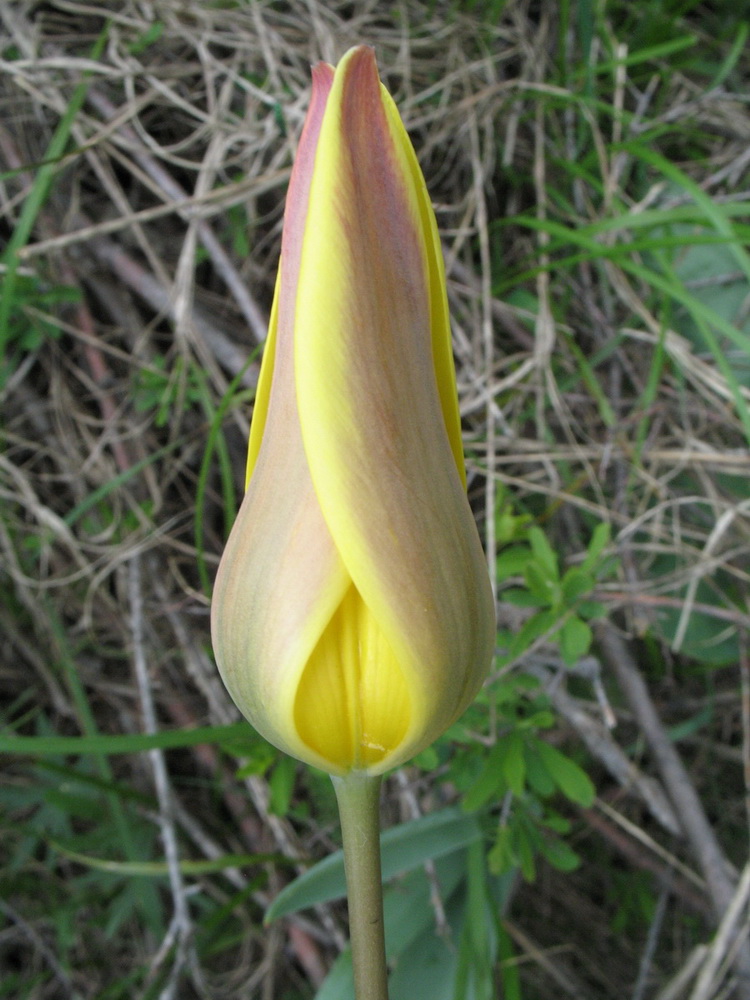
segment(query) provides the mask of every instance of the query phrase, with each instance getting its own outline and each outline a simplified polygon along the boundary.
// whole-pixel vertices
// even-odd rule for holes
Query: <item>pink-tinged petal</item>
[[[440,403],[451,448],[464,488],[466,483],[461,426],[452,345],[444,264],[437,223],[421,169],[394,102],[387,90],[381,84],[381,96],[390,131],[394,141],[401,149],[413,188],[418,216],[424,239],[424,249],[430,298],[430,316],[433,362]]]
[[[221,673],[236,702],[254,725],[278,746],[335,774],[362,768],[376,774],[397,765],[427,745],[461,713],[478,689],[489,665],[494,637],[494,608],[481,548],[467,501],[442,260],[436,224],[416,158],[391,99],[379,83],[372,51],[363,47],[348,52],[335,71],[321,64],[314,71],[313,96],[290,186],[282,243],[282,257],[252,427],[248,458],[248,490],[219,568],[212,611],[214,646]]]
[[[280,269],[251,431],[248,464],[249,486],[225,549],[217,576],[212,604],[212,634],[217,663],[228,690],[245,715],[270,740],[296,756],[327,767],[300,739],[293,724],[293,706],[301,673],[350,583],[317,503],[302,442],[294,390],[293,343],[296,287],[310,182],[319,130],[333,75],[332,69],[323,64],[315,68],[311,107],[300,142],[287,200]]]
[[[313,80],[311,102],[300,139],[287,195],[282,243],[282,259],[277,278],[266,343],[257,388],[248,448],[246,482],[249,482],[257,460],[266,424],[275,372],[276,344],[279,310],[281,310],[285,344],[284,359],[291,358],[296,290],[310,187],[318,138],[329,93],[333,82],[334,70],[329,64],[319,63],[312,70]],[[290,391],[288,380],[294,376],[289,370],[277,392],[287,397]]]
[[[424,191],[415,182],[411,147],[401,125],[386,111],[372,51],[361,47],[347,54],[338,66],[319,137],[299,277],[295,339],[296,388],[303,438],[316,495],[337,549],[367,610],[380,630],[407,687],[410,707],[409,729],[397,751],[383,760],[388,767],[433,739],[467,706],[485,676],[494,643],[494,608],[484,560],[447,427],[435,367],[432,323],[440,290],[434,290],[434,231],[424,223]],[[400,682],[385,663],[374,690]]]

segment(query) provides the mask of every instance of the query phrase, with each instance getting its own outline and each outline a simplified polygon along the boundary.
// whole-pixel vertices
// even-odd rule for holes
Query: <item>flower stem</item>
[[[340,815],[348,896],[350,928],[356,1000],[388,1000],[380,854],[379,805],[381,778],[357,772],[351,772],[343,777],[333,777]]]

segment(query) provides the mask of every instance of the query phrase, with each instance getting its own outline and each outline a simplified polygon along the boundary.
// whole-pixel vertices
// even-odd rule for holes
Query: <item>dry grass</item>
[[[619,568],[598,593],[653,681],[652,694],[664,727],[711,712],[680,749],[721,855],[740,869],[746,862],[750,740],[747,591],[750,542],[748,427],[741,419],[748,359],[737,344],[720,343],[728,369],[688,331],[690,312],[643,278],[650,251],[635,245],[640,213],[695,204],[689,192],[628,149],[627,140],[673,128],[661,149],[716,205],[746,205],[750,109],[728,85],[706,89],[687,72],[633,64],[607,21],[619,65],[603,72],[613,113],[595,113],[575,98],[581,80],[563,81],[558,67],[571,55],[561,43],[556,4],[509,2],[495,25],[450,3],[204,3],[173,0],[5,2],[1,7],[0,227],[8,240],[45,168],[54,134],[83,85],[83,100],[19,256],[13,313],[28,339],[9,348],[13,364],[2,391],[0,558],[0,708],[4,722],[25,733],[131,733],[236,720],[210,656],[207,591],[241,487],[250,404],[276,267],[285,189],[309,94],[309,66],[364,40],[372,44],[419,154],[444,238],[473,500],[492,567],[497,546],[495,512],[508,494],[542,523],[566,560],[579,557],[597,520],[611,523]],[[259,775],[238,781],[215,748],[172,754],[120,756],[91,774],[147,794],[127,807],[157,824],[166,853],[186,850],[194,857],[268,851],[289,858],[254,887],[254,872],[231,867],[223,880],[187,877],[171,864],[169,947],[133,922],[111,939],[79,913],[64,962],[49,944],[55,919],[39,899],[56,898],[77,868],[71,859],[29,860],[43,897],[15,889],[6,899],[7,928],[0,939],[0,978],[27,966],[40,976],[26,997],[98,997],[141,964],[169,968],[162,996],[310,997],[346,936],[338,907],[263,931],[261,909],[298,863],[327,849],[331,836],[313,816],[269,814],[269,784]],[[545,871],[535,886],[516,893],[506,915],[527,997],[636,997],[640,966],[652,997],[688,960],[695,940],[709,942],[723,906],[711,892],[699,847],[613,781],[603,752],[591,762],[604,805],[576,819],[583,865],[573,877]],[[196,885],[216,903],[247,887],[250,902],[235,909],[247,932],[232,951],[232,968],[195,959],[190,888]],[[644,725],[636,702],[620,698],[605,645],[600,648],[620,726],[612,739],[589,688],[576,704],[606,743],[627,747]],[[620,220],[596,236],[603,250],[569,266],[544,266],[568,254],[545,219],[587,233],[595,223]],[[654,884],[672,870],[651,958],[647,926],[656,918],[639,887]],[[683,832],[685,822],[653,745],[631,779],[662,781]],[[711,677],[679,654],[710,657],[700,642],[739,646]],[[718,997],[725,977],[703,961],[707,981],[661,997]],[[707,281],[735,289],[744,272],[737,263],[725,273],[693,276],[684,286],[696,295]],[[388,809],[393,822],[413,813],[404,783],[392,780]],[[14,820],[3,853],[6,866],[22,851],[24,831]],[[30,771],[20,759],[6,769],[7,787],[27,788]],[[495,224],[526,211],[538,227]],[[542,266],[503,290],[503,276]],[[221,427],[209,465],[203,466],[208,438]],[[565,733],[585,735],[571,708]],[[429,789],[418,787],[418,808],[429,808]],[[747,298],[737,309],[737,329],[747,317]],[[596,37],[591,60],[607,63]]]

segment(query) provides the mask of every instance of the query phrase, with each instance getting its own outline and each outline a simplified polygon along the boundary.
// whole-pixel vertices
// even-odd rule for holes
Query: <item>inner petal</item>
[[[411,716],[409,694],[402,670],[384,633],[352,584],[322,634],[306,665],[299,682],[294,705],[295,726],[302,741],[341,772],[375,766],[399,746],[407,734]]]

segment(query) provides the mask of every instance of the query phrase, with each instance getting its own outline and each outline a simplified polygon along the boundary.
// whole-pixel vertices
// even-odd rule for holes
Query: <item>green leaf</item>
[[[496,563],[498,581],[502,581],[511,577],[522,575],[532,556],[531,550],[526,545],[518,545],[505,549],[498,557]]]
[[[556,553],[552,548],[546,535],[538,526],[531,526],[528,533],[529,541],[536,560],[545,571],[549,579],[557,581],[559,578],[558,559]]]
[[[523,749],[524,742],[519,732],[514,730],[502,737],[497,744],[501,753],[501,761],[503,773],[509,789],[516,795],[520,796],[523,792],[525,787],[526,767]]]
[[[589,625],[576,616],[571,616],[564,624],[560,631],[560,649],[562,658],[566,665],[572,666],[589,651],[592,639],[592,631]]]
[[[498,955],[500,962],[500,972],[502,983],[502,994],[503,1000],[523,1000],[522,996],[519,967],[515,954],[511,937],[500,921],[498,928]]]
[[[714,715],[713,706],[710,704],[705,706],[694,715],[673,726],[668,728],[669,740],[675,743],[681,740],[694,735],[704,728],[710,725],[713,720]]]
[[[556,786],[538,751],[541,741],[535,740],[526,743],[525,750],[528,783],[541,798],[546,798],[553,794]]]
[[[559,871],[568,872],[574,871],[580,864],[580,858],[576,852],[564,841],[556,837],[549,837],[544,839],[541,849],[541,853],[551,865]]]
[[[157,748],[165,749],[189,747],[204,744],[215,744],[242,737],[254,732],[246,721],[228,725],[179,730],[166,730],[153,734],[73,736],[69,737],[51,736],[0,736],[0,754],[12,754],[18,756],[53,756],[69,754],[80,755],[105,755],[134,753]]]
[[[133,55],[140,55],[150,46],[159,40],[163,33],[164,29],[164,23],[158,20],[151,23],[146,30],[142,33],[132,42],[128,46],[128,51]]]
[[[381,838],[382,873],[384,879],[465,846],[481,838],[481,831],[476,818],[450,808],[387,830]],[[302,909],[343,897],[346,892],[346,886],[342,851],[337,851],[314,866],[281,891],[268,909],[265,919],[266,923]]]
[[[340,954],[331,967],[321,987],[315,995],[315,1000],[350,1000],[353,996],[353,969],[351,948],[349,947]]]
[[[243,740],[223,745],[226,752],[242,760],[242,765],[236,769],[235,775],[238,780],[243,780],[249,776],[264,775],[272,766],[278,758],[278,751],[268,743],[259,741],[249,744]]]
[[[428,998],[432,1000],[455,1000],[462,971],[458,965],[461,946],[467,936],[476,948],[478,935],[487,939],[491,937],[491,923],[488,927],[486,911],[482,915],[479,927],[474,924],[470,895],[471,863],[465,850],[437,862],[436,869],[450,935],[450,942],[436,933],[434,914],[426,892],[427,882],[422,872],[414,873],[424,890],[418,902],[423,905],[417,916],[421,917],[422,926],[418,935],[409,936],[408,912],[403,911],[401,933],[411,937],[406,946],[401,945],[397,952],[387,949],[388,957],[394,967],[389,979],[389,995],[394,998]],[[387,905],[402,891],[401,880],[386,896],[386,929],[392,919]],[[474,988],[476,983],[475,978],[466,991],[458,993],[462,1000],[480,1000],[481,996]],[[445,862],[454,860],[457,871],[445,873]],[[340,1000],[352,1000],[353,991],[352,987]],[[506,896],[501,896],[500,907]]]
[[[511,676],[499,679],[492,686],[492,692],[496,706],[510,703],[511,705],[516,706],[519,700],[519,692],[525,692],[538,691],[541,686],[539,679],[529,674],[515,673]]]
[[[524,574],[525,581],[530,591],[541,603],[552,606],[557,604],[560,596],[557,578],[549,575],[547,567],[536,562],[529,562],[526,567]]]
[[[509,588],[500,592],[500,598],[504,603],[511,604],[518,607],[546,607],[549,603],[548,594],[541,598],[524,588]]]
[[[65,514],[64,521],[68,527],[72,527],[87,512],[112,494],[122,485],[137,477],[143,469],[163,458],[176,449],[184,447],[184,441],[180,439],[168,444],[146,456],[105,482],[100,486],[86,495],[77,505]]]
[[[526,651],[531,645],[554,628],[558,620],[558,614],[553,611],[545,610],[537,613],[527,620],[511,642],[510,653],[512,657],[520,655]]]
[[[574,567],[566,571],[562,579],[561,586],[562,596],[566,605],[571,606],[580,598],[584,595],[588,593],[593,589],[595,582],[592,576],[586,571],[579,567]]]
[[[744,429],[746,441],[750,442],[750,410],[741,390],[725,344],[720,343],[717,333],[723,335],[745,357],[748,353],[750,341],[742,330],[713,310],[703,304],[697,296],[688,291],[684,283],[678,280],[671,272],[663,275],[628,260],[622,262],[623,270],[648,283],[683,306],[691,316],[713,358],[714,362],[727,383]],[[668,266],[662,261],[663,268],[669,272]]]
[[[206,564],[204,549],[204,526],[205,500],[213,464],[214,451],[217,455],[222,488],[226,538],[228,536],[237,508],[232,471],[232,463],[222,428],[225,414],[237,397],[237,392],[249,366],[255,358],[258,352],[254,350],[230,384],[215,410],[205,376],[195,367],[191,367],[191,373],[198,383],[200,400],[207,418],[210,423],[196,486],[194,528],[194,535],[198,568],[203,592],[210,597],[212,589]]]
[[[269,789],[270,793],[269,810],[272,814],[283,816],[287,814],[289,810],[295,781],[297,766],[296,760],[287,756],[281,756],[274,768],[269,780]]]
[[[389,959],[396,958],[425,932],[430,936],[435,936],[434,912],[430,903],[432,887],[421,866],[399,878],[384,891],[385,944]],[[447,902],[466,877],[467,850],[462,847],[435,860],[435,870],[442,900]]]
[[[603,60],[595,65],[597,74],[612,73],[617,66],[635,66],[644,62],[662,60],[672,54],[694,46],[700,42],[697,35],[687,34],[638,49],[621,60]]]
[[[617,422],[616,416],[607,396],[594,372],[593,368],[585,354],[578,345],[574,337],[569,335],[564,335],[566,345],[575,359],[578,370],[583,381],[597,404],[601,418],[606,427],[611,428],[615,426]]]
[[[593,804],[595,797],[595,787],[586,773],[568,757],[550,744],[540,740],[536,744],[537,751],[545,767],[556,784],[567,798],[583,807],[589,807]]]
[[[544,817],[544,827],[559,834],[565,834],[569,833],[572,825],[570,820],[556,812],[550,810]]]
[[[553,712],[546,709],[541,709],[534,712],[524,719],[520,719],[516,723],[519,729],[544,729],[551,728],[556,724],[557,720]]]
[[[606,614],[607,608],[601,601],[586,600],[578,603],[576,607],[576,611],[580,617],[587,619],[601,618]]]
[[[493,983],[494,941],[488,930],[492,925],[489,905],[487,872],[484,854],[479,844],[475,844],[468,850],[468,866],[466,916],[460,939],[453,1000],[464,1000],[470,996],[477,1000],[492,1000],[494,993]],[[415,995],[415,990],[408,995]]]
[[[499,797],[504,790],[504,785],[502,765],[502,748],[499,743],[494,746],[485,760],[478,777],[465,793],[462,805],[465,812],[474,812],[492,799]]]
[[[512,846],[511,830],[507,825],[503,825],[498,830],[495,841],[487,856],[488,865],[492,874],[499,875],[509,871],[516,866],[516,858]]]
[[[736,24],[736,32],[730,49],[716,75],[706,88],[705,93],[713,91],[721,85],[732,72],[746,48],[750,26],[746,21]]]
[[[675,163],[655,150],[639,141],[635,140],[623,143],[623,148],[661,172],[685,192],[703,212],[707,221],[711,223],[717,232],[728,240],[728,245],[746,278],[750,281],[750,258],[743,242],[738,236],[722,206],[703,190],[702,186],[687,174]]]
[[[525,881],[530,883],[534,881],[536,876],[535,851],[535,847],[533,842],[527,831],[524,827],[519,825],[515,831],[514,844],[516,857]]]
[[[594,530],[588,547],[586,556],[581,565],[581,569],[585,571],[592,571],[606,547],[609,545],[611,534],[610,525],[606,522],[602,522],[597,524]]]
[[[521,538],[530,520],[530,516],[526,514],[517,515],[513,513],[510,504],[506,504],[496,519],[496,536],[499,546],[504,544]]]
[[[415,756],[412,760],[412,764],[422,770],[428,772],[434,771],[437,767],[439,763],[439,757],[434,746],[430,746]]]

